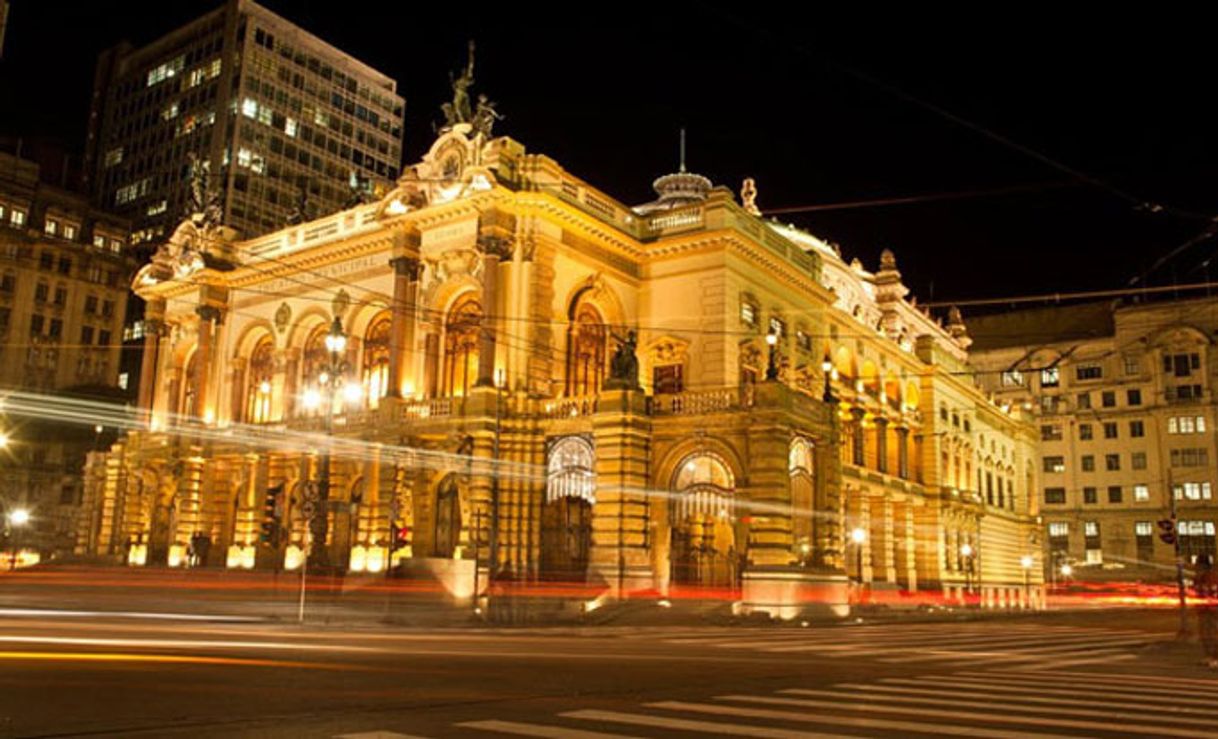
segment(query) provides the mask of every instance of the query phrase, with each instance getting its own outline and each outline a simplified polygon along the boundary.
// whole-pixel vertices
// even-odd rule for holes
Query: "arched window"
[[[606,327],[597,309],[586,303],[578,303],[574,308],[568,335],[566,393],[568,397],[598,394],[605,373]]]
[[[250,355],[248,366],[246,392],[246,409],[245,418],[247,422],[256,424],[269,422],[271,418],[272,384],[274,372],[274,342],[270,336],[264,336],[255,346]]]
[[[704,452],[691,455],[684,460],[677,470],[673,486],[678,495],[675,502],[676,506],[674,521],[680,521],[696,516],[732,516],[734,512],[734,478],[727,464],[717,455]]]
[[[791,444],[789,454],[789,470],[792,476],[802,473],[811,476],[813,472],[813,449],[811,443],[803,437],[796,437]]]
[[[198,403],[199,399],[196,386],[197,360],[198,352],[194,351],[187,362],[181,380],[181,393],[180,412],[183,416],[192,417],[199,417]]]
[[[450,397],[465,397],[473,387],[478,372],[478,350],[482,317],[482,306],[474,294],[467,294],[455,302],[447,315],[445,325],[445,344],[443,381],[443,393]]]
[[[387,311],[374,318],[365,335],[362,377],[363,392],[368,401],[368,407],[374,409],[378,407],[380,399],[387,395],[389,383],[390,338],[391,318]]]
[[[304,344],[301,359],[301,381],[300,385],[303,401],[296,404],[303,415],[314,415],[320,412],[325,391],[322,380],[329,362],[325,341],[328,329],[326,323],[321,323],[308,334]]]
[[[551,449],[547,464],[547,484],[546,501],[551,502],[564,497],[573,497],[583,499],[590,503],[595,503],[595,457],[592,445],[585,437],[569,436],[558,440]]]
[[[789,451],[789,468],[793,517],[792,528],[796,546],[797,555],[802,563],[809,563],[814,560],[816,523],[814,516],[815,500],[814,455],[812,443],[804,437],[795,437],[791,443]]]

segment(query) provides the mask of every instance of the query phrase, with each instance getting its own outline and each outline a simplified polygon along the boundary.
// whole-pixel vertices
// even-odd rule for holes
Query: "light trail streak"
[[[0,635],[0,643],[45,644],[56,645],[147,648],[189,648],[242,649],[321,651],[348,652],[380,652],[378,648],[341,645],[312,644],[291,642],[199,640],[170,639],[134,639],[90,637],[23,636]]]
[[[459,470],[467,474],[485,475],[544,485],[549,472],[544,465],[499,460],[417,447],[361,440],[315,432],[292,430],[281,424],[272,426],[234,423],[222,428],[203,424],[196,418],[174,414],[156,414],[163,428],[150,432],[147,412],[117,404],[11,390],[0,399],[0,411],[8,415],[94,427],[100,425],[130,431],[164,434],[167,446],[171,437],[179,437],[197,444],[205,442],[292,453],[315,454],[327,449],[331,456],[360,461],[398,463],[408,467],[445,471]],[[839,521],[840,514],[829,511],[796,511],[789,505],[751,501],[736,495],[732,501],[733,508],[754,514],[760,518],[769,515]],[[622,494],[667,501],[684,499],[683,493],[647,487],[602,483],[597,492],[601,494]]]
[[[375,669],[351,665],[334,665],[318,663],[261,659],[154,654],[91,652],[46,652],[24,651],[0,651],[0,660],[31,661],[145,663],[212,665],[348,671],[371,671]]]

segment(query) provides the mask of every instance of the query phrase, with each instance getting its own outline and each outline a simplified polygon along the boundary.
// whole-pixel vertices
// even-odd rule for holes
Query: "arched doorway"
[[[592,514],[595,501],[595,460],[593,446],[585,437],[569,436],[557,440],[553,445],[548,456],[546,501],[542,513],[541,542],[541,576],[548,580],[583,581],[586,577],[591,546]]]
[[[246,422],[253,424],[267,424],[271,419],[273,382],[275,367],[273,338],[265,336],[255,346],[250,356],[248,367],[248,378],[246,390],[246,404],[244,415]]]
[[[450,474],[439,483],[436,494],[435,522],[432,553],[434,557],[451,559],[455,555],[460,537],[461,525],[460,493],[456,475]]]
[[[793,515],[793,529],[797,559],[805,566],[813,563],[817,543],[815,539],[818,527],[816,519],[814,466],[813,449],[811,442],[802,437],[795,437],[791,443],[789,453],[789,469]]]
[[[740,568],[740,558],[735,539],[734,477],[724,459],[708,452],[689,455],[677,468],[672,486],[675,494],[671,500],[671,543],[670,556],[673,583],[709,587],[737,587]]]

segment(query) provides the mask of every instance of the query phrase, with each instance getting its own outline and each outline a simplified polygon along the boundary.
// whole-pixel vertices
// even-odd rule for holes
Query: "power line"
[[[986,190],[969,190],[899,197],[852,201],[814,205],[795,206],[769,209],[765,209],[763,213],[768,216],[784,214],[831,211],[910,204],[989,197],[1075,187],[1078,183],[1066,182],[1050,182],[1048,183],[1018,185]]]

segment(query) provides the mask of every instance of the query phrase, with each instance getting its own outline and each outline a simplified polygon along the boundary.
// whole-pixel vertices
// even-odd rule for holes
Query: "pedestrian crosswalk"
[[[995,625],[991,623],[886,625],[811,629],[787,629],[779,631],[720,629],[662,634],[635,634],[626,638],[655,640],[661,643],[714,650],[875,660],[893,664],[914,663],[949,669],[983,663],[992,666],[1020,665],[1028,669],[1055,669],[1130,660],[1142,648],[1152,643],[1170,639],[1170,635],[1130,629],[1091,628],[1030,623]]]
[[[1218,680],[1057,670],[1035,672],[1004,669],[965,671],[925,676],[884,678],[868,682],[842,682],[820,687],[790,687],[768,694],[724,694],[701,700],[673,700],[650,702],[623,711],[592,707],[561,711],[538,722],[494,719],[466,721],[454,725],[464,734],[597,739],[633,736],[670,736],[677,733],[779,738],[860,737],[920,734],[980,737],[992,739],[1087,737],[1112,735],[1197,738],[1215,736],[1212,706],[1218,697]]]

